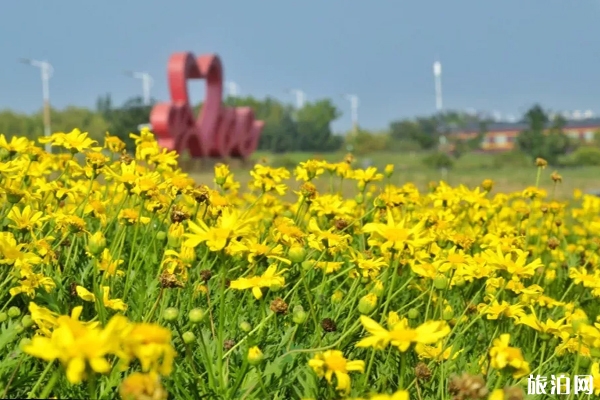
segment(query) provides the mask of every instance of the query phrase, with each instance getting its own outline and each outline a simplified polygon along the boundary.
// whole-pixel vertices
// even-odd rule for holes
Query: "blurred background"
[[[291,167],[310,156],[339,161],[347,151],[356,155],[360,166],[395,164],[397,183],[412,181],[423,188],[431,180],[445,179],[452,184],[476,185],[484,178],[493,178],[502,190],[517,190],[536,181],[532,160],[542,156],[562,172],[565,196],[576,187],[589,191],[600,187],[600,109],[598,69],[600,62],[600,45],[596,33],[600,1],[516,0],[485,2],[473,0],[400,2],[347,0],[289,2],[273,1],[128,1],[80,2],[65,0],[58,2],[3,2],[0,6],[0,50],[4,60],[0,65],[0,134],[39,137],[45,130],[66,131],[78,127],[100,141],[107,130],[131,144],[128,135],[147,122],[153,104],[170,99],[166,77],[168,57],[174,52],[218,53],[224,63],[226,104],[249,105],[266,124],[255,159],[267,158],[275,165]],[[200,80],[189,85],[196,110],[202,106],[205,85]],[[192,171],[202,180],[204,172]],[[550,185],[549,171],[544,183]]]

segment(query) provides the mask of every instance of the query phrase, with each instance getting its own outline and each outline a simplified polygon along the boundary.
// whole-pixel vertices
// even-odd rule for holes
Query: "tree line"
[[[259,99],[249,96],[245,97],[228,97],[223,102],[228,106],[248,106],[253,109],[257,118],[266,121],[259,144],[259,150],[277,153],[301,151],[318,153],[342,150],[349,150],[357,154],[367,154],[379,151],[400,151],[439,150],[444,141],[451,137],[451,133],[475,126],[480,134],[468,141],[458,141],[447,143],[452,149],[451,156],[458,157],[479,147],[492,119],[479,113],[475,115],[457,111],[448,111],[431,115],[392,121],[387,129],[379,131],[371,131],[360,128],[342,135],[332,133],[331,124],[341,116],[341,112],[329,98],[307,103],[300,109],[273,98]],[[133,144],[128,134],[138,131],[138,125],[149,122],[151,109],[155,101],[145,106],[141,97],[130,98],[118,107],[114,105],[109,94],[98,97],[95,109],[71,106],[61,110],[51,109],[52,131],[69,131],[76,127],[89,133],[92,138],[101,141],[106,131],[120,137],[131,149]],[[516,139],[518,149],[533,158],[542,157],[553,163],[562,155],[574,149],[577,144],[570,140],[563,131],[566,121],[561,117],[550,118],[550,114],[539,105],[534,105],[520,120],[528,126]],[[5,110],[0,112],[0,133],[10,136],[21,135],[33,138],[43,135],[42,112],[26,114]],[[201,103],[193,107],[197,113],[201,107]]]

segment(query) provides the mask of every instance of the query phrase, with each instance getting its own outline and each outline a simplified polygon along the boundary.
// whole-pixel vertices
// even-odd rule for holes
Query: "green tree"
[[[297,112],[297,127],[299,150],[304,151],[333,151],[339,149],[343,141],[341,137],[333,135],[331,128],[331,123],[342,115],[335,105],[328,99],[307,104]]]
[[[566,153],[570,145],[570,141],[563,131],[566,122],[562,117],[558,117],[551,121],[545,111],[539,105],[535,105],[524,115],[524,121],[528,124],[528,128],[520,133],[517,138],[517,147],[533,159],[539,157],[543,158],[551,164],[555,165],[558,161],[558,157]],[[545,133],[549,125],[550,123],[549,132]]]
[[[98,111],[108,123],[108,131],[113,135],[117,136],[126,143],[128,150],[132,151],[134,148],[134,142],[130,137],[130,133],[136,133],[140,124],[148,123],[150,120],[150,114],[154,103],[156,101],[152,100],[150,105],[145,105],[141,96],[135,97],[129,99],[119,108],[111,108],[110,95],[105,98],[100,98],[97,103]]]

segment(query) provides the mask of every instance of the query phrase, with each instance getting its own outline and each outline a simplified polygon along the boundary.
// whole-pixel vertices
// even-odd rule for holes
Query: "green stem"
[[[42,381],[53,366],[54,362],[50,362],[43,371],[34,385],[30,392],[28,397],[29,399],[36,398],[35,394],[40,385]]]
[[[61,373],[60,369],[56,369],[51,377],[51,378],[40,396],[41,399],[47,399],[50,393],[54,387]],[[30,398],[36,398],[31,396],[30,396]]]

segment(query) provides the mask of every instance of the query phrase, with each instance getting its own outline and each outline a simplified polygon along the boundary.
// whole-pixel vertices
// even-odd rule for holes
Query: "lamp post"
[[[150,90],[154,82],[151,76],[146,72],[141,72],[125,71],[124,74],[133,78],[140,79],[142,80],[143,93],[143,97],[144,105],[149,106],[151,101],[150,94]]]
[[[239,94],[240,89],[238,84],[237,83],[232,81],[229,81],[225,83],[227,90],[228,96],[231,97],[237,97]]]
[[[297,109],[301,109],[304,105],[306,94],[302,90],[296,89],[290,89],[286,92],[294,94],[296,97],[296,101]]]
[[[44,136],[48,138],[51,134],[50,101],[49,98],[49,82],[54,70],[50,63],[46,61],[41,61],[23,58],[19,60],[22,63],[30,65],[40,69],[41,73],[43,97],[43,114]],[[51,144],[47,143],[45,146],[46,152],[51,153]]]
[[[442,84],[441,79],[442,69],[440,61],[436,61],[433,65],[433,70],[435,83],[436,101],[436,108],[437,112],[441,111],[443,106],[442,99]]]
[[[359,99],[357,95],[351,94],[347,94],[343,96],[350,101],[351,106],[351,110],[352,128],[353,133],[357,133],[358,129],[358,113]]]

